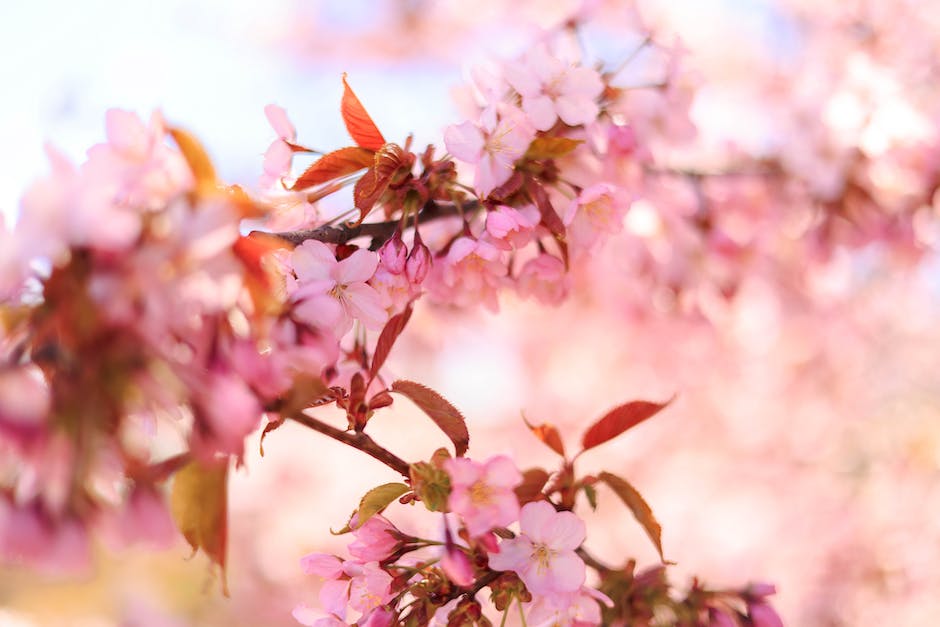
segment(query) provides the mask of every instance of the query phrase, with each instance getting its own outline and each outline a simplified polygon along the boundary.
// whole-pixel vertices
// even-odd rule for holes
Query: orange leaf
[[[341,105],[341,112],[344,123],[351,137],[360,147],[374,151],[380,150],[386,141],[361,103],[358,98],[349,86],[344,72],[342,80],[344,89]]]
[[[199,462],[191,462],[178,471],[174,477],[170,499],[171,512],[179,530],[195,552],[201,549],[221,569],[224,594],[228,595],[225,573],[227,534],[227,483],[228,461],[224,460],[209,466],[205,466]]]
[[[218,180],[211,160],[201,142],[193,135],[179,128],[171,127],[167,130],[179,148],[193,175],[196,185],[195,192],[200,195],[212,192],[218,187]]]
[[[534,435],[555,452],[561,456],[565,457],[564,445],[560,435],[556,427],[549,423],[544,423],[540,425],[531,425],[523,415],[523,419],[526,425]]]
[[[357,147],[345,147],[325,155],[312,164],[294,183],[290,189],[294,191],[305,189],[355,172],[371,166],[373,162],[373,153],[363,148]]]
[[[661,560],[664,560],[661,539],[661,526],[655,518],[650,507],[639,493],[628,481],[612,473],[603,472],[598,475],[600,480],[605,482],[618,496],[626,504],[652,541],[660,556]]]
[[[421,384],[406,380],[399,380],[392,383],[391,390],[407,397],[432,419],[454,444],[456,455],[461,457],[466,453],[469,443],[469,435],[464,417],[458,410],[438,393]]]
[[[552,159],[561,157],[567,155],[580,145],[584,141],[565,137],[543,136],[533,140],[528,149],[525,156],[531,159]]]
[[[396,172],[405,164],[405,153],[401,147],[396,144],[387,144],[375,153],[373,166],[369,169],[357,183],[354,190],[354,204],[360,211],[360,222],[365,218],[384,193]]]
[[[521,505],[538,500],[542,499],[542,491],[550,476],[548,472],[540,468],[527,469],[523,474],[523,480],[521,484],[514,489],[515,493]]]
[[[591,426],[584,434],[582,440],[583,451],[593,448],[614,438],[631,428],[653,416],[671,403],[672,398],[664,403],[656,403],[645,401],[635,401],[626,403],[611,410]]]

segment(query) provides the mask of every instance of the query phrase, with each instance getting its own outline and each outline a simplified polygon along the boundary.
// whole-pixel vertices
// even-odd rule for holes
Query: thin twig
[[[290,414],[289,418],[294,421],[365,453],[371,456],[402,475],[406,478],[410,477],[410,464],[377,443],[368,434],[343,431],[301,412]]]

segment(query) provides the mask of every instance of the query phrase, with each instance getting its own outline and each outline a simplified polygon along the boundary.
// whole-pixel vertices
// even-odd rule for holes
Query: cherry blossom
[[[264,110],[265,115],[278,137],[270,145],[265,153],[263,165],[264,173],[261,180],[261,187],[269,187],[288,174],[291,164],[293,151],[287,142],[296,142],[296,131],[289,119],[284,109],[274,104],[267,104]]]
[[[448,499],[448,507],[463,520],[468,532],[472,536],[481,536],[495,527],[505,527],[519,518],[519,504],[513,489],[522,481],[522,477],[512,460],[505,456],[494,456],[482,464],[465,458],[454,458],[446,461],[444,467],[450,477],[452,490]]]

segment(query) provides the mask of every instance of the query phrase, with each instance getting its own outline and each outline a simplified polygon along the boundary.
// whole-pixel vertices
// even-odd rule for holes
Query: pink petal
[[[389,315],[382,305],[381,296],[374,288],[364,283],[355,283],[347,286],[344,292],[344,300],[352,316],[360,320],[367,328],[374,329],[382,328]]]
[[[317,553],[305,555],[301,560],[301,568],[304,573],[315,575],[328,579],[336,579],[342,572],[342,561],[335,556],[327,554]]]
[[[558,117],[555,110],[555,106],[551,99],[545,95],[539,95],[532,97],[527,97],[523,98],[522,106],[529,119],[535,128],[540,131],[546,131],[553,126]]]
[[[264,173],[273,180],[283,177],[289,172],[291,165],[293,153],[284,141],[280,140],[275,140],[269,147],[264,156],[263,165]]]
[[[555,550],[575,550],[585,540],[586,530],[584,522],[578,518],[576,514],[569,511],[556,513],[552,519],[542,526],[542,540]]]
[[[360,249],[354,252],[348,257],[337,263],[333,269],[331,275],[339,285],[346,285],[368,281],[374,274],[379,262],[378,255],[371,251]]]
[[[445,132],[444,139],[447,150],[456,158],[469,163],[475,163],[479,160],[484,144],[484,137],[479,128],[473,122],[467,121],[457,125],[449,126]]]
[[[484,153],[478,162],[474,180],[474,187],[479,194],[484,197],[490,194],[495,188],[504,183],[512,176],[512,165],[507,166],[504,158],[502,163],[489,153]]]
[[[507,64],[504,68],[504,77],[511,87],[524,97],[534,96],[540,94],[542,86],[538,76],[534,74],[526,63],[518,62]]]
[[[596,119],[599,112],[599,107],[593,100],[579,95],[565,95],[556,99],[555,104],[555,108],[560,118],[567,124],[571,126],[576,126],[590,123]]]
[[[326,330],[331,330],[339,337],[347,331],[351,323],[345,310],[337,300],[327,295],[323,295],[307,299],[302,301],[295,306],[294,312],[297,318],[315,327]]]
[[[469,486],[478,480],[481,476],[481,468],[479,464],[466,458],[449,458],[444,463],[444,469],[450,477],[452,486]]]
[[[137,155],[147,153],[149,144],[148,130],[138,115],[130,111],[115,109],[109,109],[106,113],[105,123],[108,142],[120,151]]]
[[[599,74],[593,69],[586,67],[573,67],[567,71],[560,82],[560,86],[562,93],[569,95],[580,95],[592,100],[600,96],[604,89],[604,84]]]
[[[321,605],[326,611],[339,617],[345,619],[350,592],[350,580],[329,580],[324,582],[319,591],[319,598]]]
[[[290,259],[292,268],[300,281],[321,280],[330,279],[333,267],[337,265],[334,253],[330,247],[318,240],[306,240],[292,252]]]
[[[313,627],[321,617],[322,613],[319,611],[305,604],[299,604],[293,608],[291,613],[294,619],[298,621],[301,624],[309,627]]]
[[[547,502],[542,501],[528,503],[522,507],[520,515],[520,525],[521,531],[535,542],[545,542],[544,536],[542,530],[551,523],[557,513],[554,507]]]
[[[486,462],[485,467],[486,481],[489,485],[507,488],[514,488],[522,482],[523,477],[512,460],[503,454],[492,458]]]
[[[489,565],[491,569],[502,571],[512,570],[516,572],[530,562],[530,557],[534,547],[529,539],[522,536],[516,538],[505,540],[499,544],[499,553],[491,553],[489,556]]]
[[[572,592],[578,590],[585,581],[586,569],[584,562],[572,551],[565,551],[552,557],[549,568],[543,569],[551,574],[551,589],[560,592]]]
[[[285,110],[280,106],[273,104],[269,104],[264,107],[264,112],[271,126],[281,139],[292,141],[296,138],[296,130],[288,118]]]

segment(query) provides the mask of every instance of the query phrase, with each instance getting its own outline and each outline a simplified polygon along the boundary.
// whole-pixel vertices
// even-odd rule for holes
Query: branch
[[[410,478],[410,465],[405,461],[375,442],[371,437],[364,433],[343,431],[301,412],[297,412],[287,417],[292,420],[336,440],[363,452],[386,465],[406,478]]]
[[[576,553],[580,556],[587,566],[589,566],[595,570],[600,574],[611,572],[613,569],[597,559],[582,546],[576,549]]]
[[[307,240],[312,239],[331,244],[343,244],[360,237],[372,237],[370,248],[375,250],[392,236],[402,222],[398,219],[381,222],[375,222],[355,224],[345,223],[338,226],[325,225],[312,229],[306,229],[274,233],[277,236],[297,246]],[[433,201],[429,201],[418,215],[419,223],[426,223],[444,217],[460,215],[461,211],[455,203],[440,203]],[[464,210],[471,210],[477,205],[476,201],[470,201],[463,206]]]

